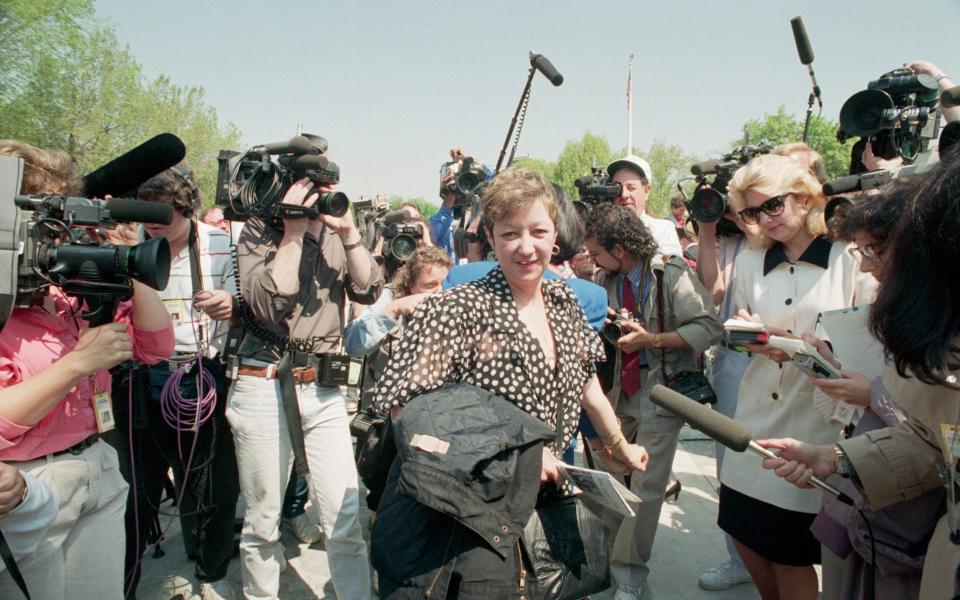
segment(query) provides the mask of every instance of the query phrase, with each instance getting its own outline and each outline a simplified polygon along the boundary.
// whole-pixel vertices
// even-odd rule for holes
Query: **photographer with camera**
[[[245,598],[277,598],[283,551],[278,538],[282,504],[292,463],[301,474],[309,468],[312,505],[322,524],[332,581],[338,598],[370,598],[370,579],[367,552],[359,520],[360,496],[343,391],[350,358],[339,352],[346,298],[361,304],[372,304],[383,289],[379,267],[364,245],[349,210],[337,216],[322,211],[314,220],[283,213],[282,225],[272,225],[255,215],[248,220],[239,239],[238,252],[242,298],[250,313],[244,320],[246,330],[238,352],[239,363],[227,366],[236,376],[228,398],[227,415],[235,436],[241,489],[247,507],[241,541],[241,561]],[[282,197],[283,209],[311,208],[320,195],[331,190],[331,184],[315,184],[305,177],[292,184]]]
[[[483,260],[482,256],[468,256],[471,252],[479,247],[477,236],[479,226],[478,215],[472,210],[479,207],[475,192],[482,183],[489,180],[492,175],[488,168],[471,157],[465,155],[462,149],[455,147],[450,150],[451,161],[443,164],[441,174],[441,184],[440,195],[443,201],[439,211],[430,218],[434,243],[446,251],[456,264],[464,259],[471,260]],[[461,219],[460,226],[465,232],[468,251],[458,251],[454,240],[453,223],[454,219]]]
[[[639,217],[656,243],[658,251],[665,255],[683,256],[683,252],[674,222],[666,219],[659,219],[650,215],[647,210],[647,201],[651,192],[652,172],[650,165],[645,159],[634,155],[628,155],[623,158],[612,162],[606,169],[611,181],[621,187],[620,194],[612,202],[631,211]]]
[[[154,364],[173,353],[173,328],[168,314],[155,291],[136,280],[132,280],[132,300],[118,304],[113,323],[91,328],[80,314],[80,302],[52,285],[30,296],[28,305],[15,308],[0,333],[0,459],[46,483],[61,505],[38,550],[38,560],[24,560],[22,572],[28,589],[38,598],[99,598],[120,600],[123,596],[123,515],[128,487],[120,472],[116,451],[98,438],[112,427],[113,417],[109,399],[111,379],[108,369],[131,359]],[[81,188],[68,155],[42,150],[16,140],[0,140],[0,155],[23,158],[23,193],[76,194]],[[140,240],[133,227],[120,226],[106,235],[113,243],[135,243]],[[0,579],[0,597],[17,597],[13,580]]]
[[[604,337],[617,347],[608,396],[615,409],[625,438],[648,449],[650,460],[643,477],[633,479],[631,485],[641,501],[635,517],[625,519],[618,532],[611,561],[611,572],[618,587],[616,600],[633,600],[650,597],[648,563],[683,420],[655,407],[648,397],[655,384],[665,384],[701,374],[696,354],[719,342],[722,332],[710,295],[681,257],[661,254],[650,232],[636,213],[625,208],[604,203],[593,208],[586,221],[586,247],[602,272],[600,283],[607,290],[609,307],[619,316],[604,328]]]
[[[135,598],[140,569],[152,522],[156,520],[168,470],[173,469],[182,531],[188,557],[196,559],[196,572],[203,600],[234,599],[234,594],[225,578],[234,547],[234,516],[239,490],[235,450],[225,412],[227,383],[220,358],[236,302],[232,292],[236,289],[229,234],[196,219],[201,197],[192,170],[183,162],[147,180],[138,188],[138,199],[173,206],[173,219],[169,225],[145,224],[147,237],[167,239],[171,256],[170,281],[159,294],[174,324],[175,353],[154,366],[144,366],[126,375],[133,378],[132,394],[125,385],[115,385],[118,428],[109,436],[120,456],[121,468],[131,488],[126,516],[127,540],[126,597]]]

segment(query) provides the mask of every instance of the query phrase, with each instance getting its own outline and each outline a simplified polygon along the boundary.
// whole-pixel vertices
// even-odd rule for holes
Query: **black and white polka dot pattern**
[[[589,325],[573,292],[562,280],[543,280],[542,285],[548,320],[557,352],[557,367],[552,370],[536,338],[521,321],[508,284],[499,266],[479,280],[459,286],[425,300],[408,322],[398,349],[377,384],[374,402],[375,410],[384,415],[394,406],[401,406],[422,393],[453,383],[469,383],[503,396],[525,411],[539,418],[560,434],[552,448],[559,457],[577,430],[583,390],[594,370],[594,362],[605,359],[599,338]]]

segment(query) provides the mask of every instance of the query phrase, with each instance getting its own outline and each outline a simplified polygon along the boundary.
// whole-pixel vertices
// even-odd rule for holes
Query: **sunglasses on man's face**
[[[769,198],[757,207],[748,207],[738,212],[741,219],[748,224],[758,224],[761,212],[771,217],[780,215],[784,209],[784,203],[783,199],[787,194],[782,195]]]

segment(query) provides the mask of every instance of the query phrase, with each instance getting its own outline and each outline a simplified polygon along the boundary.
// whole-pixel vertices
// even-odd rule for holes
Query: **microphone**
[[[798,16],[791,19],[791,25],[799,57],[802,64],[807,66],[813,89],[813,93],[821,109],[822,107],[821,91],[817,83],[814,72],[812,68],[812,63],[814,59],[814,54],[801,17]]]
[[[399,210],[394,210],[387,213],[382,217],[385,225],[390,225],[412,219],[411,214],[407,211],[403,209],[397,209]]]
[[[161,133],[86,175],[83,180],[84,194],[90,197],[96,197],[132,195],[141,184],[156,175],[181,162],[185,157],[186,149],[182,141],[176,136],[170,133]]]
[[[687,421],[691,427],[702,432],[726,447],[738,452],[742,452],[748,449],[765,458],[779,458],[775,453],[758,445],[752,439],[753,435],[749,428],[665,386],[658,384],[652,388],[651,400],[654,404],[671,412]],[[809,480],[810,484],[837,497],[842,502],[853,505],[853,500],[832,485],[813,475]]]
[[[173,206],[156,202],[151,202],[125,198],[115,198],[106,201],[106,206],[108,218],[120,222],[133,222],[168,225],[172,222],[173,212]]]
[[[798,16],[791,19],[791,25],[798,54],[803,65],[811,65],[814,59],[814,55],[801,17]]]
[[[312,176],[315,176],[325,183],[339,183],[339,166],[324,156],[319,154],[306,154],[304,155],[281,155],[278,160],[281,164],[298,172],[310,172]]]
[[[531,51],[529,57],[531,66],[540,72],[555,86],[559,86],[565,81],[563,77],[546,57],[541,54],[538,54]]]
[[[707,175],[716,173],[718,165],[720,164],[720,160],[708,160],[703,162],[697,163],[691,166],[690,171],[692,175],[697,176]]]
[[[319,154],[319,149],[305,136],[301,135],[282,142],[277,142],[254,147],[253,151],[264,152],[270,154],[294,154],[298,155]]]
[[[960,106],[960,86],[955,86],[946,90],[941,93],[940,100],[942,108],[952,108]]]

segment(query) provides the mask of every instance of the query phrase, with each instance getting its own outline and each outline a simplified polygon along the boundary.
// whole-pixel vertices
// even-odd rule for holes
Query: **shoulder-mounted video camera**
[[[168,242],[162,237],[132,246],[103,243],[99,239],[99,230],[114,228],[117,223],[133,222],[171,224],[172,206],[119,197],[108,201],[57,195],[20,195],[24,164],[20,158],[0,156],[0,327],[6,322],[15,306],[28,306],[51,285],[61,287],[66,294],[82,299],[87,304],[82,316],[95,326],[111,322],[117,302],[131,298],[133,291],[131,279],[137,280],[155,289],[165,289],[169,278],[170,256]]]
[[[481,162],[469,156],[456,161],[443,162],[440,169],[441,183],[440,196],[442,198],[451,193],[455,195],[453,210],[455,218],[461,219],[466,209],[474,209],[478,199],[478,195],[483,186],[492,176],[491,171]],[[448,185],[443,184],[449,174],[454,174],[453,182]]]
[[[748,163],[754,156],[770,153],[774,147],[767,143],[741,145],[717,160],[710,160],[692,165],[690,170],[697,185],[692,197],[688,199],[679,183],[678,188],[684,196],[685,204],[693,217],[697,222],[710,223],[719,221],[727,209],[727,187],[737,170]]]
[[[839,115],[840,127],[837,137],[841,143],[850,137],[857,136],[869,141],[875,156],[888,159],[900,156],[909,161],[915,160],[920,153],[928,150],[930,141],[936,137],[939,127],[940,113],[938,109],[939,91],[936,79],[929,75],[916,73],[910,68],[900,68],[886,73],[876,80],[869,82],[866,89],[856,93],[844,102]],[[859,158],[855,158],[850,173],[855,173]]]
[[[584,176],[575,180],[574,184],[577,189],[580,201],[592,206],[605,202],[611,202],[622,194],[622,187],[620,183],[615,182],[611,182],[608,174],[605,169],[594,164],[591,168],[591,175]]]
[[[311,208],[281,203],[283,197],[293,183],[306,177],[316,184],[333,184],[339,182],[340,173],[339,166],[326,157],[327,141],[319,136],[306,134],[296,136],[287,141],[255,146],[242,153],[230,150],[221,150],[218,156],[219,166],[217,184],[216,204],[224,208],[224,216],[230,220],[244,221],[254,216],[277,227],[282,226],[282,219],[315,218],[320,214],[342,216],[349,208],[349,200],[343,192],[323,192]]]

